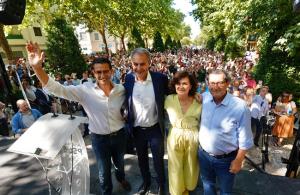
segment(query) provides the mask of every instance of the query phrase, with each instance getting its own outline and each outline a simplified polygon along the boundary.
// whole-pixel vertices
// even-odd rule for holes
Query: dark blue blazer
[[[155,98],[158,114],[159,125],[163,136],[164,136],[164,108],[164,104],[165,96],[168,95],[168,79],[166,75],[159,73],[150,71],[150,74],[152,79],[155,96]],[[126,74],[124,86],[126,90],[126,100],[128,104],[128,122],[129,128],[132,134],[132,131],[134,123],[133,101],[132,99],[133,89],[135,81],[135,77],[134,73],[131,73],[127,75]]]

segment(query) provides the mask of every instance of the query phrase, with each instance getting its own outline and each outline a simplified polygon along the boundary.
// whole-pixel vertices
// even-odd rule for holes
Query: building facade
[[[84,54],[91,54],[101,52],[105,52],[105,45],[103,41],[102,36],[99,32],[95,31],[90,32],[84,25],[80,25],[75,28],[75,32],[78,38],[78,40]],[[106,36],[107,44],[109,49],[112,53],[116,53],[119,49],[120,51],[122,46],[120,43],[121,43],[120,39],[115,37],[111,35],[107,32],[105,32]],[[125,45],[127,45],[127,39],[125,39]]]
[[[25,47],[27,42],[31,41],[33,42],[37,42],[40,46],[42,50],[46,50],[46,38],[41,29],[39,26],[32,26],[34,27],[29,27],[22,30],[21,31],[16,28],[18,27],[13,27],[9,35],[6,37],[10,46],[12,50],[14,59],[20,58],[21,57],[25,57],[27,58],[26,48]],[[9,63],[7,58],[2,48],[0,46],[0,53],[2,57],[5,64]]]

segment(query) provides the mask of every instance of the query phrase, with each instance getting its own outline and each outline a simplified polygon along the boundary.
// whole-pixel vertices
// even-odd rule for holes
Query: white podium
[[[86,122],[88,118],[76,116],[73,120],[69,120],[70,115],[59,114],[58,117],[52,118],[52,114],[49,113],[41,117],[8,149],[8,151],[31,156],[36,157],[41,164],[48,177],[54,179],[49,179],[49,194],[55,190],[64,195],[76,194],[77,195],[88,195],[90,188],[90,177],[88,156],[84,142],[81,133],[79,129],[79,125]]]

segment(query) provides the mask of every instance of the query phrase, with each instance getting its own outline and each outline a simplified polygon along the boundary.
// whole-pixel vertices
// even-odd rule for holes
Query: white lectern
[[[31,156],[36,157],[43,167],[44,171],[52,178],[53,176],[53,182],[48,181],[49,187],[49,193],[51,194],[52,188],[64,195],[70,194],[83,195],[88,195],[90,187],[90,177],[88,156],[84,142],[81,133],[79,129],[79,125],[86,122],[88,118],[76,116],[72,121],[69,115],[59,114],[58,117],[52,118],[52,114],[49,113],[41,117],[8,149],[8,151]]]

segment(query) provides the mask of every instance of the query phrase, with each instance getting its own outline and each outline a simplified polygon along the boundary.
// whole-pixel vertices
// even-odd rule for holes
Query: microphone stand
[[[72,115],[71,103],[72,102],[68,101],[68,108],[70,115],[69,120],[74,120],[76,117]]]
[[[54,118],[58,117],[58,114],[56,114],[56,103],[53,103],[52,116],[50,117]],[[55,107],[55,108],[54,109],[54,107]]]

